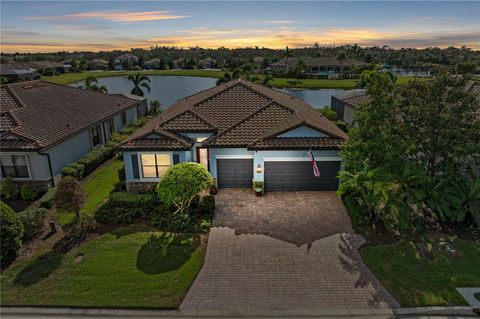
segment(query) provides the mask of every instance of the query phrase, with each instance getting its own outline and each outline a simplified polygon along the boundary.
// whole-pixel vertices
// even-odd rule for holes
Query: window
[[[110,118],[108,123],[109,127],[109,130],[110,134],[111,134],[115,132],[114,119],[112,118]]]
[[[127,117],[126,112],[124,112],[121,114],[122,120],[122,125],[125,126],[127,125]]]
[[[171,161],[170,154],[141,154],[142,173],[144,178],[155,178],[162,177],[165,173],[171,166]]]
[[[207,137],[197,137],[196,140],[197,143],[201,143],[205,141],[206,139],[207,141]]]
[[[92,141],[92,145],[93,147],[97,146],[101,143],[100,132],[100,126],[98,126],[96,127],[91,129],[90,132]]]
[[[20,178],[29,178],[29,172],[26,157],[25,155],[1,155],[1,167],[3,176],[7,177]]]

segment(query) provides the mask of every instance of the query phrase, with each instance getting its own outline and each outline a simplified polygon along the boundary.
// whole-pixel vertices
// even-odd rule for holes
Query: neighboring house
[[[111,95],[94,91],[40,81],[27,82],[3,85],[0,89],[0,117],[1,177],[11,176],[16,182],[27,183],[40,190],[44,190],[53,185],[56,179],[65,165],[77,160],[84,154],[105,143],[112,132],[119,130],[146,113],[146,100],[131,99],[120,95]]]
[[[121,70],[124,68],[123,65],[128,62],[133,66],[137,65],[139,60],[136,56],[129,53],[125,53],[121,55],[114,58],[114,69],[117,70]]]
[[[180,162],[194,161],[206,166],[220,188],[238,187],[251,189],[253,181],[264,182],[265,190],[337,190],[338,184],[337,174],[341,166],[339,151],[340,146],[346,137],[345,133],[302,100],[261,85],[238,79],[220,85],[180,100],[152,120],[125,141],[117,145],[117,150],[122,151],[125,164],[127,189],[147,188],[159,181],[168,168]],[[307,153],[311,149],[318,164],[321,176],[315,177]]]
[[[184,60],[183,58],[179,58],[179,59],[174,60],[172,64],[173,64],[173,69],[180,69],[182,68],[184,64]]]
[[[154,58],[145,62],[145,69],[158,69],[160,66],[160,59],[156,58]]]
[[[352,90],[348,90],[344,92],[331,96],[331,109],[337,113],[337,120],[341,120],[349,124],[349,125],[353,125],[356,111],[360,104],[364,103],[368,101],[368,97],[366,94],[366,90],[362,89],[356,89]]]
[[[216,63],[216,59],[212,58],[208,57],[210,58],[203,59],[198,62],[199,66],[204,69],[212,68],[214,67]]]
[[[93,70],[104,70],[109,68],[109,62],[105,60],[99,59],[93,59],[90,63],[90,69]]]
[[[10,63],[6,63],[4,64],[0,64],[0,75],[6,78],[9,83],[34,80],[38,75],[37,70],[33,69],[28,66],[16,66]]]
[[[270,64],[270,69],[275,73],[284,73],[290,71],[296,64],[299,60],[303,60],[306,64],[308,68],[304,71],[308,74],[315,76],[331,76],[342,73],[352,71],[354,67],[366,64],[360,61],[352,59],[346,59],[342,61],[337,60],[335,57],[299,58],[292,57],[287,59],[285,58],[281,60],[274,63]]]

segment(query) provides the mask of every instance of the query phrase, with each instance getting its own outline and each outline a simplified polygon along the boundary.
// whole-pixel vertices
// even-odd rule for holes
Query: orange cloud
[[[167,11],[144,11],[138,12],[116,11],[94,11],[92,12],[88,12],[71,14],[60,16],[32,16],[27,19],[34,20],[45,20],[68,19],[97,19],[109,21],[114,22],[140,22],[162,20],[180,19],[185,18],[188,16],[174,15]]]

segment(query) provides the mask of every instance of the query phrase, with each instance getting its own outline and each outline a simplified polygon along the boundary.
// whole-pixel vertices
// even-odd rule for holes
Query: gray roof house
[[[2,151],[0,161],[2,178],[9,176],[19,183],[27,183],[40,190],[44,190],[53,185],[60,172],[65,165],[77,160],[83,155],[93,149],[105,143],[113,131],[118,131],[144,114],[146,110],[146,100],[131,99],[121,95],[113,95],[41,81],[25,82],[0,86],[0,146]]]
[[[144,189],[156,184],[170,166],[180,162],[193,161],[206,166],[216,181],[219,188],[251,188],[253,182],[263,182],[266,191],[283,190],[336,190],[338,186],[337,174],[341,166],[341,159],[338,152],[346,137],[344,132],[302,100],[258,84],[238,79],[217,86],[179,100],[136,132],[128,139],[116,146],[123,154],[128,189]],[[314,175],[311,162],[307,154],[311,149],[320,171],[319,178]]]
[[[365,89],[354,89],[343,92],[331,96],[331,109],[337,113],[337,119],[345,122],[349,124],[349,125],[353,125],[355,116],[356,110],[361,104],[368,101],[368,97]]]

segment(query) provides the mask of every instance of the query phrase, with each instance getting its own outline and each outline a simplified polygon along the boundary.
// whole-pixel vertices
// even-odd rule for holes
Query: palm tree
[[[104,85],[98,85],[98,81],[96,77],[92,76],[88,76],[85,81],[85,88],[90,90],[97,91],[105,93],[107,93],[108,90],[107,89]]]
[[[299,78],[304,72],[308,67],[305,61],[303,60],[298,60],[296,64],[294,65],[293,70],[294,73],[296,77],[296,82],[299,83]]]
[[[232,79],[236,79],[241,77],[243,73],[243,70],[239,68],[237,68],[233,70],[231,77]]]
[[[132,82],[134,86],[132,90],[131,89],[131,94],[137,95],[140,96],[144,96],[144,93],[141,87],[145,87],[150,94],[151,89],[150,84],[151,81],[148,76],[142,75],[140,72],[134,75],[132,74],[128,76],[128,80]]]
[[[336,59],[340,62],[340,65],[341,73],[343,73],[343,62],[346,58],[346,56],[345,52],[342,51],[340,52],[336,55]]]
[[[262,80],[262,84],[264,85],[268,85],[268,83],[274,80],[274,79],[271,73],[267,73],[263,79]]]
[[[161,108],[160,110],[161,104],[159,100],[152,100],[149,102],[150,108],[150,113],[153,114],[157,114],[161,113]]]
[[[222,83],[224,83],[230,81],[232,79],[232,75],[228,72],[225,72],[222,78],[219,78],[216,83],[218,85]]]

